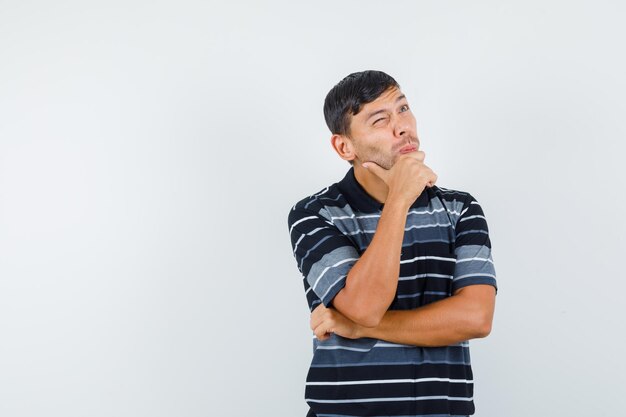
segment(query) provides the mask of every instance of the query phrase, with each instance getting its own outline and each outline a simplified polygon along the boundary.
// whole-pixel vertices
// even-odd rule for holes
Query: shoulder
[[[448,214],[453,225],[457,226],[461,223],[468,226],[478,226],[473,222],[467,222],[471,219],[482,219],[486,221],[482,207],[474,196],[468,191],[435,186],[433,188],[434,198],[440,200],[435,205],[442,204]]]
[[[441,200],[443,204],[449,208],[454,207],[465,209],[471,206],[475,206],[480,209],[480,205],[476,197],[468,191],[436,186],[432,186],[433,193]]]
[[[290,209],[288,215],[288,222],[290,227],[296,222],[304,218],[311,216],[316,216],[331,221],[331,216],[330,211],[335,207],[340,207],[346,204],[345,199],[336,183],[334,183],[308,196],[303,198],[294,204]]]
[[[469,192],[461,190],[449,188],[438,186],[433,186],[432,189],[435,194],[445,202],[465,202],[474,198]]]

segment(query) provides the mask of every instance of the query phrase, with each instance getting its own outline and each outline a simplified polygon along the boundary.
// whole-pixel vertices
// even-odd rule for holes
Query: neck
[[[379,177],[359,164],[355,162],[354,167],[354,174],[357,181],[369,195],[380,203],[384,204],[387,198],[388,192],[388,187],[384,181]]]

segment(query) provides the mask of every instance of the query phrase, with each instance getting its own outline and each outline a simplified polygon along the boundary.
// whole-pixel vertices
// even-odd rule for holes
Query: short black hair
[[[330,130],[333,134],[350,135],[350,124],[351,116],[358,114],[361,110],[361,106],[375,100],[385,91],[393,87],[400,88],[399,84],[389,75],[381,71],[371,70],[352,73],[344,78],[329,91],[325,99],[323,111],[326,123]]]

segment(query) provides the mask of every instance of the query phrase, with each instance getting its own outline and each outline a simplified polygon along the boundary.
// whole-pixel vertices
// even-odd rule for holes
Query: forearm
[[[495,301],[495,293],[492,289],[484,288],[472,288],[473,294],[469,296],[458,294],[413,310],[392,310],[386,312],[378,326],[371,328],[359,327],[359,337],[371,337],[395,343],[419,346],[445,346],[476,338],[485,337],[490,333]]]
[[[346,286],[333,298],[333,307],[352,320],[365,326],[373,326],[377,325],[393,300],[397,287],[399,273],[401,252],[407,216],[410,205],[400,200],[388,199],[382,211],[374,237],[366,250],[350,270],[346,279]]]

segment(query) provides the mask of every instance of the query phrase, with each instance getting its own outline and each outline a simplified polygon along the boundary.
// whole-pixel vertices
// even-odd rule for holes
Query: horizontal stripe
[[[332,236],[324,236],[323,238],[318,241],[318,243],[309,249],[307,251],[301,259],[299,264],[299,268],[302,269],[304,262],[308,257],[311,253],[312,253],[321,245],[327,240],[332,238]],[[294,250],[296,249],[294,246]]]
[[[373,214],[361,215],[351,214],[353,215],[335,216],[331,216],[331,220],[359,219],[380,218],[382,214]],[[446,211],[451,214],[459,215],[462,214],[453,210],[448,210],[445,208],[438,208],[440,209],[426,210],[412,210],[408,211],[407,215],[418,214],[432,214],[441,212]]]
[[[297,247],[304,237],[309,236],[311,236],[318,232],[318,231],[328,229],[328,227],[319,227],[307,233],[301,235],[299,239],[297,241],[293,249],[294,256],[297,251]]]
[[[475,218],[480,218],[485,219],[485,217],[481,215],[473,215],[475,216],[471,216],[460,219],[459,222],[461,222],[469,220]]]
[[[418,256],[420,257],[416,257],[409,259],[400,261],[400,264],[412,263],[418,260],[427,260],[425,259],[439,260],[447,262],[453,262],[457,263],[455,258],[451,258],[435,256]]]
[[[377,342],[374,346],[379,347],[416,347],[416,346],[408,344],[398,344],[381,340]],[[469,342],[468,341],[464,341],[456,344],[449,345],[448,347],[465,347],[469,346]],[[317,338],[314,333],[310,336],[314,339],[316,339]],[[360,340],[358,339],[349,339],[346,338],[342,339],[339,340]]]
[[[440,361],[426,360],[420,361],[400,361],[394,362],[390,361],[386,362],[354,362],[356,363],[342,362],[340,367],[349,367],[372,366],[399,365],[418,365],[425,364],[448,365],[468,365],[468,363],[463,362],[459,361],[457,362],[444,360]],[[330,367],[334,368],[339,365],[335,363],[327,364],[313,364],[313,363],[309,366],[316,368],[325,368]]]
[[[469,231],[465,231],[457,233],[457,238],[464,235],[471,233],[475,233],[488,234],[488,232],[484,230],[467,230]]]
[[[425,292],[420,292],[409,294],[405,294],[397,295],[398,300],[399,299],[403,299],[417,297],[424,295],[444,295],[442,296],[448,295],[448,292],[438,291],[423,291]]]
[[[450,279],[454,276],[452,275],[442,274],[430,273],[427,273],[423,274],[418,274],[410,276],[400,276],[398,280],[401,281],[405,281],[412,280],[420,278],[428,278],[426,277],[435,278],[439,278]]]
[[[349,381],[339,381],[307,382],[306,385],[353,385],[376,384],[404,383],[413,383],[436,382],[463,383],[473,383],[473,380],[460,379],[440,378],[421,378],[417,379],[400,379],[378,380],[371,380]]]
[[[474,258],[470,258],[458,260],[457,258],[456,263],[460,263],[465,262],[476,260],[492,263],[493,265],[493,261],[491,259],[475,257]]]
[[[292,224],[291,228],[290,229],[290,233],[292,232],[295,226],[303,222],[309,220],[316,219],[319,217],[315,216],[309,216],[299,220]]]
[[[378,402],[401,401],[419,401],[436,400],[440,400],[444,399],[450,401],[473,401],[473,397],[466,398],[466,397],[433,396],[432,396],[425,396],[421,397],[397,397],[369,398],[344,399],[338,400],[327,400],[306,398],[305,401],[309,402],[322,403],[331,403],[335,404],[344,403],[357,403]]]
[[[472,277],[485,277],[496,278],[495,275],[491,274],[483,274],[477,273],[475,274],[470,274],[464,275],[457,277],[454,278],[454,280],[460,280]]]
[[[448,227],[451,225],[448,223],[443,224],[437,223],[432,223],[434,224],[419,225],[411,226],[404,229],[404,231],[410,231],[416,229],[432,228],[441,227]],[[374,234],[376,230],[374,229],[371,229],[367,230],[359,230],[351,232],[346,233],[346,234],[351,236],[361,234]]]

